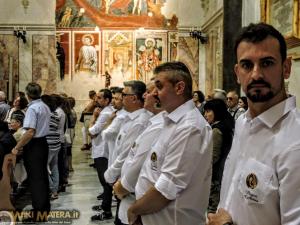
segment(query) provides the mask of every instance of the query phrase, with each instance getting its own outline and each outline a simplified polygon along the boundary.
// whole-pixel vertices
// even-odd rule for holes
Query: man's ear
[[[235,64],[234,69],[237,79],[237,83],[240,84],[239,75],[239,69],[238,64]]]
[[[290,76],[291,70],[291,66],[292,62],[291,61],[291,57],[287,57],[283,63],[283,75],[284,79],[288,79]]]
[[[176,83],[175,87],[175,91],[177,95],[182,95],[183,94],[185,89],[185,85],[184,81],[180,81]]]

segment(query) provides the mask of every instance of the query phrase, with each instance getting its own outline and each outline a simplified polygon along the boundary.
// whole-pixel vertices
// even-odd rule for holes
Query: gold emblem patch
[[[157,155],[154,151],[151,155],[151,159],[150,157],[151,161],[151,169],[155,171],[157,171],[158,166],[157,163]]]
[[[254,189],[257,185],[258,181],[257,177],[254,173],[250,173],[246,178],[246,183],[248,188]]]

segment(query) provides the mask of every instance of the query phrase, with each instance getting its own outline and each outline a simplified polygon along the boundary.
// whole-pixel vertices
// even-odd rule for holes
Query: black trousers
[[[95,165],[97,171],[98,177],[100,182],[103,187],[104,192],[103,193],[103,200],[101,205],[102,209],[106,212],[111,212],[112,196],[112,187],[105,181],[104,174],[108,167],[108,159],[103,157],[99,157],[94,159]]]
[[[29,187],[31,192],[33,209],[35,213],[39,212],[43,213],[44,212],[50,212],[49,187],[48,173],[47,169],[48,151],[49,151],[47,142],[45,136],[40,138],[33,138],[28,144],[24,146],[24,163],[28,176]]]
[[[67,154],[67,147],[65,143],[61,143],[61,149],[59,150],[58,157],[58,161],[59,179],[59,185],[62,186],[66,185],[68,182],[68,177],[69,173],[68,171]]]

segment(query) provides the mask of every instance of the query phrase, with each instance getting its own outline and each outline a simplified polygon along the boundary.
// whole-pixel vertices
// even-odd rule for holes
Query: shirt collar
[[[295,96],[292,96],[280,102],[272,107],[266,111],[257,116],[257,120],[258,119],[263,123],[270,128],[271,128],[283,117],[292,110],[296,108],[296,100]],[[246,120],[249,121],[252,119],[250,113],[249,109],[244,116],[248,119]]]
[[[149,119],[149,122],[151,122],[151,124],[158,123],[163,123],[164,119],[164,118],[167,113],[166,111],[163,111],[155,115]]]
[[[41,102],[41,99],[34,99],[36,100],[31,100],[33,101],[29,102],[28,106],[32,105],[36,103]]]
[[[234,112],[238,109],[238,105],[237,105],[232,108],[228,108],[229,113],[230,112]]]
[[[184,116],[185,116],[186,113],[194,108],[196,108],[194,102],[191,100],[188,101],[178,107],[173,111],[166,116],[171,120],[176,123]]]
[[[131,119],[129,120],[133,120],[137,117],[142,113],[144,112],[144,108],[140,108],[142,109],[135,110],[135,111],[128,114],[128,117]]]

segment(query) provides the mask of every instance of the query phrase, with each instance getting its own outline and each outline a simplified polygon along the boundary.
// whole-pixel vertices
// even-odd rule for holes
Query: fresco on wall
[[[190,37],[179,37],[178,48],[178,60],[181,61],[187,65],[189,69],[192,74],[193,82],[193,89],[195,90],[199,90],[199,76],[198,78],[199,70],[199,45],[198,40],[196,40]]]
[[[17,90],[18,92],[18,84],[19,80],[18,73],[19,75],[18,66],[19,62],[18,60],[19,56],[18,39],[13,35],[0,35],[0,90],[5,92],[9,98],[9,93],[11,93],[11,97],[13,98]],[[10,60],[12,60],[11,75],[12,73],[12,90],[9,90],[8,83],[9,79],[10,67]]]
[[[169,48],[167,49],[169,50],[168,57],[169,61],[175,61],[177,60],[178,50],[178,32],[169,32],[168,35]]]
[[[153,70],[155,67],[163,62],[167,61],[167,52],[166,37],[166,33],[150,33],[152,34],[138,33],[136,39],[136,78],[145,82],[146,83],[150,81],[150,79],[153,75]]]
[[[83,74],[81,75],[89,74],[93,74],[95,75],[100,73],[100,37],[99,32],[74,32],[73,35],[73,65],[73,71],[77,74]]]
[[[102,28],[111,27],[117,28],[121,27],[134,28],[140,27],[151,28],[160,28],[173,29],[177,27],[178,19],[175,14],[171,19],[166,19],[161,13],[161,9],[166,1],[167,0],[57,0],[56,15],[56,23],[58,28],[69,27],[93,27],[97,26]]]
[[[55,46],[56,38],[54,35],[33,35],[32,38],[32,81],[40,84],[44,93],[54,93],[56,90],[56,82],[58,74],[58,67],[56,63],[56,50]]]
[[[133,32],[129,31],[104,31],[103,34],[103,64],[102,62],[103,68],[103,73],[107,72],[111,75],[110,82],[110,86],[123,86],[123,82],[134,78],[133,73]]]

